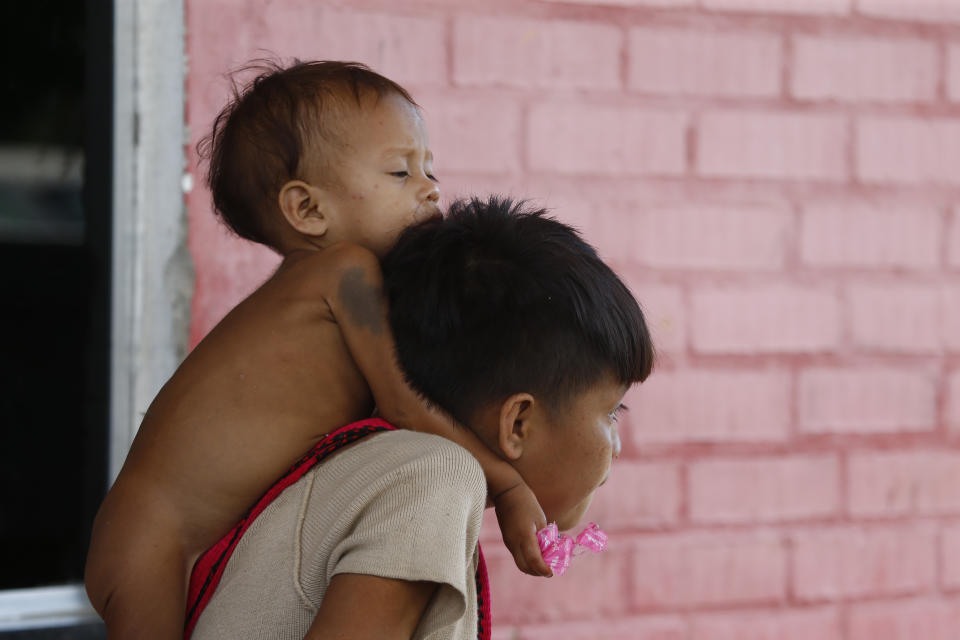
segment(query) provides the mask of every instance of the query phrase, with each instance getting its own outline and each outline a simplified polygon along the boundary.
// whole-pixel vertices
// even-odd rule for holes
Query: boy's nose
[[[612,457],[615,459],[619,458],[621,451],[621,442],[618,430],[615,426],[614,428],[613,433],[613,446]]]

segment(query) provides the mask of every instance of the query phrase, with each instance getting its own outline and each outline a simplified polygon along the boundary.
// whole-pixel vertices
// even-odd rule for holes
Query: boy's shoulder
[[[331,458],[329,462],[316,468],[321,483],[328,483],[331,477],[338,478],[341,485],[355,493],[358,487],[376,487],[375,493],[419,487],[420,494],[427,492],[477,494],[480,503],[486,499],[486,482],[482,468],[476,458],[460,445],[442,436],[404,429],[398,429],[371,435]]]
[[[466,449],[453,441],[440,435],[421,432],[405,429],[399,429],[382,434],[377,440],[371,439],[370,448],[373,456],[379,458],[392,458],[396,465],[405,465],[433,467],[450,472],[455,471],[458,476],[479,478],[483,481],[483,471],[475,457]],[[451,429],[465,428],[451,424]],[[470,473],[462,473],[466,469],[471,469]]]
[[[487,489],[485,477],[480,462],[463,447],[442,436],[403,429],[370,435],[314,468],[309,475],[313,498],[327,505],[341,505],[340,510],[345,513],[356,513],[364,509],[384,508],[388,514],[394,514],[399,505],[416,504],[420,507],[445,512],[457,509],[482,513],[486,503]]]

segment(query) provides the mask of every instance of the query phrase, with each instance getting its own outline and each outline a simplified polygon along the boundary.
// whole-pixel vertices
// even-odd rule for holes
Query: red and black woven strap
[[[490,590],[487,569],[481,546],[478,544],[478,565],[475,578],[476,582],[478,629],[478,640],[490,640],[492,632],[492,628],[490,594]]]
[[[376,432],[393,430],[397,428],[382,420],[373,418],[344,426],[330,433],[287,471],[256,503],[241,519],[233,529],[199,558],[192,571],[188,591],[184,639],[189,640],[200,615],[208,603],[218,585],[228,561],[244,533],[268,505],[284,490],[296,482],[312,468],[337,450]],[[478,567],[476,576],[478,604],[478,640],[489,640],[491,636],[489,585],[486,567],[482,553],[478,548],[479,556]]]

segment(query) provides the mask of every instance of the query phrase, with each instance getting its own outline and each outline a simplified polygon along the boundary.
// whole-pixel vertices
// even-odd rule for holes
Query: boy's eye
[[[436,183],[440,182],[439,181],[433,174],[429,173],[426,174],[426,175],[428,179]]]
[[[617,422],[619,418],[622,413],[628,411],[628,407],[620,403],[608,416],[612,421]]]
[[[390,175],[397,177],[401,177],[401,178],[409,176],[409,172],[405,170],[401,171],[390,172]]]

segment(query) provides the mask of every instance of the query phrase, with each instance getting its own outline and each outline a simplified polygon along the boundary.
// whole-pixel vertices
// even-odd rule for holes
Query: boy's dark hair
[[[210,159],[207,179],[216,212],[228,227],[241,237],[270,246],[276,241],[271,230],[271,214],[276,208],[277,194],[284,183],[293,179],[306,179],[305,151],[320,151],[318,170],[324,170],[329,159],[326,149],[338,147],[340,131],[337,123],[352,100],[359,107],[364,96],[371,93],[379,98],[392,92],[398,94],[411,104],[417,106],[405,88],[359,63],[334,61],[295,61],[293,65],[285,68],[273,61],[258,61],[231,74],[233,98],[216,117],[211,133],[197,146],[201,157]],[[237,74],[259,73],[254,79],[241,87],[237,85]]]
[[[465,424],[484,405],[524,390],[546,401],[550,410],[562,410],[568,400],[609,376],[626,386],[645,380],[652,370],[655,352],[641,309],[629,290],[575,230],[522,203],[494,196],[488,200],[471,199],[453,202],[446,216],[406,229],[382,263],[399,362],[412,387]]]

